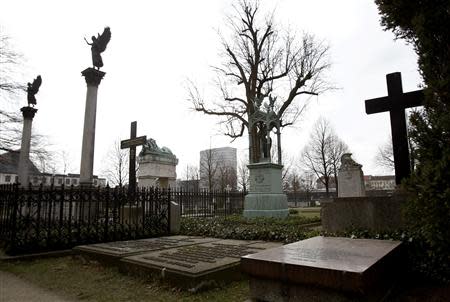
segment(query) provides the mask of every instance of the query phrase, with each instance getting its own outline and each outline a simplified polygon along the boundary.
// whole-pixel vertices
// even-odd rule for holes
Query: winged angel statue
[[[33,83],[27,83],[27,98],[29,107],[31,105],[35,106],[37,102],[35,96],[39,90],[40,87],[42,83],[42,79],[40,75],[38,75],[36,79],[34,79]]]
[[[91,46],[92,58],[94,68],[95,67],[97,67],[98,71],[103,65],[102,56],[101,58],[101,53],[105,51],[106,47],[109,42],[111,38],[111,32],[109,27],[105,27],[105,28],[102,34],[97,34],[97,37],[93,36],[90,38],[92,39],[92,43],[90,43],[84,38],[87,44]]]

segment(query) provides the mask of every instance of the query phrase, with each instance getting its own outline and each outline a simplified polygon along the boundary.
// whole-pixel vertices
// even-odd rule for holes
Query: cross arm
[[[393,109],[403,109],[420,106],[424,104],[424,94],[423,90],[417,90],[401,94],[403,95],[399,96],[398,95],[399,101],[393,100],[393,97],[389,96],[365,100],[365,104],[366,114],[370,114],[384,112],[389,111]]]

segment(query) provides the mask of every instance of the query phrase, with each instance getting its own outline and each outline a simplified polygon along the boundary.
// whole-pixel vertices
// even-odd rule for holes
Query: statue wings
[[[31,94],[34,95],[38,92],[40,87],[42,83],[42,79],[40,75],[39,74],[35,80],[34,80],[29,89]]]
[[[97,39],[97,48],[100,53],[104,51],[105,51],[106,47],[109,42],[111,38],[111,32],[109,27],[105,27],[105,28],[102,34],[98,34]]]

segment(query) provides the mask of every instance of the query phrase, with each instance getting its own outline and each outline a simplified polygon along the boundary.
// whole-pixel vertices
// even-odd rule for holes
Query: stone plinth
[[[39,110],[31,107],[23,107],[21,109],[23,116],[23,127],[21,145],[18,167],[18,175],[19,183],[23,186],[27,186],[29,182],[29,165],[28,167],[31,140],[32,128],[32,122],[36,112]]]
[[[288,211],[287,196],[282,192],[281,173],[283,167],[284,166],[272,163],[257,163],[248,165],[250,176],[250,184],[249,193],[245,197],[243,216],[250,218],[257,217],[287,217]]]
[[[241,277],[239,266],[241,256],[259,252],[269,248],[278,247],[282,243],[277,243],[257,241],[225,240],[220,240],[207,243],[163,250],[146,253],[128,257],[122,259],[121,269],[136,274],[143,275],[152,274],[176,283],[177,286],[184,287],[191,287],[196,285],[203,281],[208,281],[215,280],[220,282],[227,280],[237,279]]]
[[[337,198],[330,202],[322,203],[321,214],[322,227],[324,231],[333,232],[345,231],[352,228],[356,228],[377,231],[389,231],[397,229],[403,226],[404,222],[401,209],[402,205],[405,201],[405,196],[398,195],[393,196],[375,197],[359,197]]]
[[[361,197],[366,195],[365,190],[364,177],[362,169],[362,165],[355,162],[351,157],[351,153],[347,153],[342,155],[341,160],[341,164],[340,168],[338,172],[338,197]]]
[[[87,88],[85,112],[82,146],[80,170],[80,185],[92,185],[93,181],[94,148],[95,144],[96,111],[97,105],[97,97],[98,87],[105,73],[94,68],[88,68],[81,73],[85,78],[87,84]]]
[[[175,187],[176,179],[176,165],[178,164],[178,160],[174,154],[166,147],[159,148],[153,139],[149,139],[140,152],[139,157],[138,186],[141,187],[147,187],[158,186],[162,188]]]
[[[349,301],[345,298],[353,297],[360,301],[377,300],[385,294],[402,269],[401,264],[401,242],[377,240],[324,237],[316,237],[242,257],[241,264],[242,271],[249,275],[251,279],[250,286],[251,298],[264,301]]]

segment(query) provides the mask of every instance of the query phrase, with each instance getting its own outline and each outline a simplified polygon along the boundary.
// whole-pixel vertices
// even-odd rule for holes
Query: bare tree
[[[206,180],[208,189],[211,191],[215,189],[217,185],[216,182],[216,174],[218,170],[219,164],[219,162],[213,149],[209,149],[201,152],[204,156],[201,155],[200,164],[200,177],[202,180]]]
[[[192,84],[189,89],[189,99],[193,104],[195,110],[205,114],[218,116],[222,118],[221,124],[225,127],[224,134],[234,139],[243,136],[246,128],[249,136],[249,163],[259,162],[261,158],[263,133],[270,133],[271,129],[262,129],[260,125],[249,124],[249,119],[258,111],[261,104],[265,98],[270,96],[275,101],[273,109],[281,128],[293,124],[304,108],[294,101],[301,95],[316,95],[330,88],[329,84],[324,80],[324,73],[330,66],[327,60],[328,47],[320,43],[316,43],[311,35],[306,34],[299,40],[289,31],[283,32],[276,26],[273,15],[262,17],[258,1],[241,0],[234,8],[236,13],[228,18],[228,26],[231,32],[229,40],[222,38],[223,54],[225,60],[222,65],[214,68],[217,75],[217,83],[222,99],[219,103],[212,104],[207,102],[200,94],[197,87]]]
[[[383,167],[390,171],[394,171],[395,166],[394,164],[393,151],[392,140],[391,138],[381,146],[379,147],[376,155],[375,160],[377,164],[378,165]]]
[[[381,166],[385,168],[389,171],[394,171],[395,169],[392,141],[391,135],[388,140],[381,146],[378,149],[375,159],[376,163]],[[412,140],[411,140],[409,134],[408,136],[408,142],[410,161],[410,168],[413,172],[417,163],[416,156],[416,146]],[[410,129],[408,126],[408,133],[409,133]]]
[[[18,110],[12,112],[7,109],[11,109],[13,101],[25,90],[25,86],[19,83],[16,78],[17,70],[22,63],[22,55],[13,49],[10,43],[10,38],[4,35],[0,35],[0,106],[0,124],[2,135],[0,135],[0,150],[7,151],[11,151],[20,148],[22,118]]]
[[[117,139],[114,143],[110,148],[105,157],[103,161],[103,168],[102,172],[110,184],[116,186],[122,186],[128,183],[129,161],[129,155],[127,150],[121,149],[120,139]]]
[[[219,188],[222,192],[226,189],[228,189],[235,190],[237,185],[237,174],[235,169],[231,167],[224,165],[219,164],[218,167],[218,180]]]
[[[243,191],[247,191],[249,186],[249,170],[247,166],[248,164],[248,156],[246,160],[240,160],[237,169],[237,179],[238,185]]]
[[[18,80],[19,76],[19,71],[23,65],[23,56],[13,48],[10,42],[10,37],[0,33],[0,125],[0,151],[12,151],[20,149],[22,133],[23,118],[18,109],[17,102],[18,98],[22,97],[26,89],[26,85]],[[31,139],[31,146],[30,151],[32,159],[37,163],[42,159],[47,162],[51,159],[52,155],[48,150],[49,145],[46,137],[33,131]]]
[[[329,195],[330,179],[333,175],[335,178],[335,183],[337,179],[337,170],[339,169],[340,159],[342,154],[348,151],[348,146],[338,138],[329,122],[325,118],[320,118],[314,126],[308,143],[302,152],[302,161],[305,168],[315,174],[318,179],[322,182],[325,187],[327,195]]]

